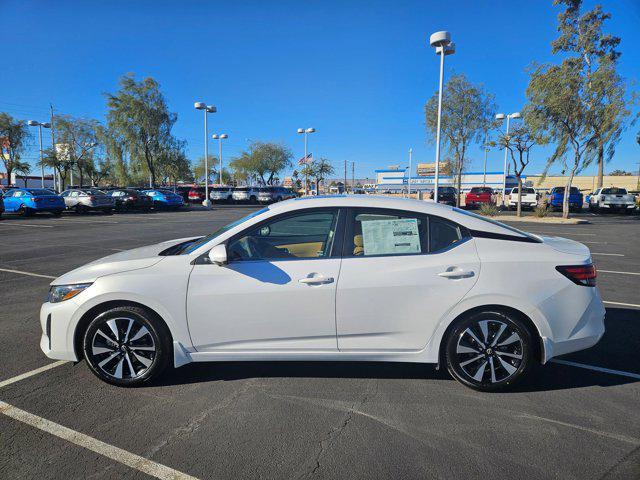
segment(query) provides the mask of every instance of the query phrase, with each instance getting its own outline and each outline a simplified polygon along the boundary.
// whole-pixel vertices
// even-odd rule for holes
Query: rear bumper
[[[542,337],[542,344],[543,348],[542,363],[546,363],[551,358],[589,348],[597,344],[604,334],[605,330],[604,319],[606,311],[599,294],[595,289],[595,293],[589,303],[568,333],[556,336]]]

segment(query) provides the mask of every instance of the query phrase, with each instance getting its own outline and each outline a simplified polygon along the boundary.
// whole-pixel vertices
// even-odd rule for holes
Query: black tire
[[[82,205],[80,204],[76,204],[75,209],[76,213],[79,214],[83,214],[86,212],[86,208]]]
[[[252,204],[256,204],[257,202],[257,198],[255,196],[251,196],[250,199],[250,203]]]
[[[170,362],[172,349],[171,337],[167,327],[154,315],[142,307],[122,306],[105,311],[92,320],[85,331],[82,342],[84,356],[91,371],[100,379],[111,384],[124,387],[138,386],[158,377]],[[134,321],[127,339],[126,332],[130,320]],[[106,334],[112,341],[108,342],[102,334]],[[117,338],[113,331],[113,324],[118,334]]]
[[[445,359],[448,371],[459,382],[473,389],[486,392],[504,390],[512,386],[525,377],[535,363],[535,341],[527,326],[521,319],[514,315],[489,310],[475,313],[458,321],[450,330],[445,342]]]
[[[20,207],[17,211],[18,214],[23,217],[27,217],[31,216],[33,212],[32,211],[31,209],[27,207],[24,204],[20,206]]]
[[[104,208],[103,213],[107,215],[112,215],[113,213],[113,209],[111,208],[107,208],[109,209],[105,209]]]

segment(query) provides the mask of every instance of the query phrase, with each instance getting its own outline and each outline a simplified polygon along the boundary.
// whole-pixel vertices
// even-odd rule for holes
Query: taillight
[[[89,199],[91,201],[95,201],[96,199],[96,197],[94,196],[90,196]]]
[[[596,282],[597,272],[595,267],[592,263],[587,265],[567,266],[556,266],[556,270],[578,285],[587,286],[591,287],[596,286]]]

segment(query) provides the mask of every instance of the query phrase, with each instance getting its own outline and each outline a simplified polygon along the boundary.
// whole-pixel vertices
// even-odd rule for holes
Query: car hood
[[[587,260],[591,258],[591,254],[588,247],[576,241],[561,237],[543,236],[539,236],[535,235],[539,238],[547,245],[557,251],[567,254],[580,256]]]
[[[99,259],[82,266],[64,274],[53,281],[50,285],[62,285],[94,282],[98,277],[151,267],[165,258],[158,253],[176,244],[195,238],[193,237],[186,237],[156,244],[116,253]]]

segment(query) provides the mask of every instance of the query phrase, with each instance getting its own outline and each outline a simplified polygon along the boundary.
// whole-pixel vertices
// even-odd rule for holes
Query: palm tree
[[[320,158],[317,162],[313,162],[312,167],[313,171],[313,175],[316,179],[316,190],[319,194],[319,186],[329,175],[333,175],[335,172],[334,168],[328,160],[324,158]]]
[[[28,180],[27,176],[31,173],[31,165],[26,162],[19,161],[15,163],[13,170],[16,172],[16,176],[22,176],[24,183],[24,188],[27,188],[27,184]]]

